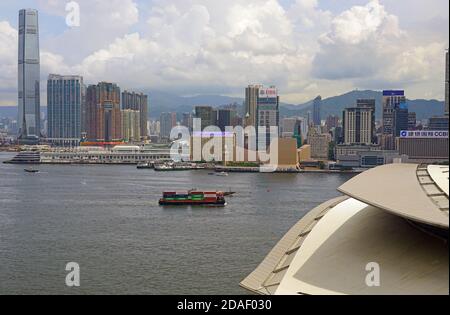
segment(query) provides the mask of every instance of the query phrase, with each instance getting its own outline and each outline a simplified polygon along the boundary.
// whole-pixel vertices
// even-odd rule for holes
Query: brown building
[[[122,123],[120,105],[120,89],[116,84],[104,82],[101,82],[97,85],[90,85],[87,90],[86,95],[86,125],[87,137],[89,141],[103,141],[107,142],[114,141],[119,141],[123,139],[122,130]]]

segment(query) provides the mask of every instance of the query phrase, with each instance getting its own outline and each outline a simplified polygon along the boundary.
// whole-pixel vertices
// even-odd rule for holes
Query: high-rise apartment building
[[[129,109],[130,110],[139,111],[140,129],[140,135],[143,140],[147,139],[148,135],[147,127],[148,117],[148,96],[142,93],[138,93],[134,92],[124,91],[122,94],[122,109],[125,110]]]
[[[320,126],[321,124],[321,112],[322,102],[322,98],[323,97],[319,96],[313,101],[313,124],[316,126]]]
[[[87,138],[91,141],[108,142],[115,141],[119,141],[123,139],[122,130],[122,123],[120,105],[120,88],[114,83],[101,82],[96,85],[91,85],[87,88],[86,97],[86,120]]]
[[[122,124],[122,128],[123,140],[128,143],[131,142],[139,142],[141,139],[141,113],[139,110],[125,109],[121,112]]]
[[[19,127],[18,136],[19,142],[32,144],[38,143],[41,135],[40,104],[40,63],[39,38],[38,11],[31,9],[24,9],[19,11],[18,36],[18,129]]]
[[[177,124],[177,118],[176,113],[162,113],[160,117],[160,138],[165,139],[169,139],[172,130]]]
[[[79,76],[63,76],[54,74],[50,74],[47,83],[47,102],[48,138],[53,143],[61,145],[76,145],[80,140],[82,135],[83,121],[82,113],[85,106],[85,91],[83,81],[83,77]]]

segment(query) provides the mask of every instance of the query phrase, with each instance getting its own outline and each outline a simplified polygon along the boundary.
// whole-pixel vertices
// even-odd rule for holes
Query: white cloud
[[[81,11],[81,27],[72,29],[64,26],[64,30],[53,33],[41,30],[41,66],[42,79],[52,72],[83,75],[89,84],[102,80],[117,82],[122,88],[159,89],[187,94],[206,93],[222,93],[242,96],[243,87],[250,83],[278,84],[284,101],[297,103],[309,100],[317,95],[330,96],[356,88],[369,88],[380,89],[394,87],[406,88],[408,95],[443,98],[443,51],[448,44],[448,14],[439,14],[439,23],[430,23],[440,4],[433,0],[433,10],[426,11],[421,21],[408,17],[393,0],[367,0],[367,4],[347,7],[342,13],[323,8],[323,2],[316,0],[294,0],[291,5],[282,6],[278,0],[152,0],[151,4],[136,0],[89,1],[79,0]],[[15,101],[17,49],[17,32],[8,22],[0,22],[0,79],[3,89],[9,89],[8,96],[2,92],[2,99],[8,97]],[[64,22],[64,1],[40,0],[40,11],[60,18]],[[411,6],[417,4],[419,0],[413,0]],[[421,25],[425,31],[417,32]]]
[[[142,35],[135,33],[118,38],[106,48],[96,51],[81,62],[79,70],[89,75],[91,79],[98,79],[107,72],[109,80],[119,80],[123,78],[124,73],[129,73],[127,85],[142,85],[143,81],[149,86],[156,88],[168,88],[181,91],[191,88],[207,90],[209,86],[212,93],[230,88],[240,91],[249,82],[276,82],[288,87],[287,83],[291,75],[306,74],[311,58],[299,52],[298,45],[293,39],[293,25],[287,16],[285,11],[276,0],[265,1],[257,0],[247,1],[233,0],[231,1],[185,1],[182,5],[177,1],[165,1],[153,7],[147,20],[149,30]]]
[[[290,7],[289,12],[289,16],[292,20],[297,22],[298,26],[306,28],[310,30],[314,28],[316,29],[324,27],[328,27],[333,14],[329,11],[319,9],[319,0],[296,0],[294,4]]]
[[[313,74],[316,78],[328,80],[349,80],[355,87],[379,89],[395,87],[407,89],[414,84],[414,91],[409,91],[410,96],[419,97],[425,90],[417,90],[417,83],[432,80],[436,85],[434,97],[442,95],[443,87],[440,83],[443,79],[442,74],[445,44],[441,42],[417,40],[414,35],[400,28],[399,18],[387,12],[385,7],[377,0],[373,0],[364,6],[355,6],[337,16],[331,21],[331,30],[320,37],[320,50],[315,57]],[[429,84],[427,88],[429,93]]]
[[[106,1],[94,0],[77,0],[80,10],[80,26],[71,28],[65,25],[65,20],[67,12],[65,10],[66,1],[50,0],[39,0],[39,9],[43,12],[61,17],[64,26],[64,30],[58,30],[59,35],[54,36],[50,36],[42,41],[47,48],[55,53],[64,55],[69,62],[74,63],[78,61],[80,57],[85,57],[97,50],[105,47],[118,37],[123,36],[129,32],[129,29],[139,22],[139,13],[137,5],[133,0],[110,0]]]
[[[0,23],[0,86],[2,90],[7,88],[11,88],[15,87],[17,83],[15,79],[17,76],[17,50],[12,48],[18,46],[18,39],[17,30],[12,27],[8,22],[4,21]]]

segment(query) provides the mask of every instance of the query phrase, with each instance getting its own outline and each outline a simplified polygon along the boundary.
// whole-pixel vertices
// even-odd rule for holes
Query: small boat
[[[25,172],[32,173],[39,173],[40,171],[36,169],[24,169]]]
[[[215,176],[228,176],[230,175],[226,172],[220,172],[215,174],[217,175]]]
[[[144,162],[146,163],[140,163],[137,165],[137,169],[153,169],[154,167],[155,166],[151,163]]]

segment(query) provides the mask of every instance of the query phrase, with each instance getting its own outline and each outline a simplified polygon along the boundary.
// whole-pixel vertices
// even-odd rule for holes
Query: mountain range
[[[153,119],[158,119],[162,112],[175,112],[179,113],[192,111],[196,105],[202,105],[219,106],[237,103],[241,113],[243,113],[243,98],[214,95],[180,96],[155,90],[148,91],[150,102],[149,116]],[[322,103],[321,115],[323,119],[330,115],[342,116],[343,110],[347,107],[355,106],[357,98],[374,98],[376,101],[376,115],[377,119],[381,119],[382,97],[382,92],[369,90],[355,90],[344,94],[324,99]],[[418,99],[414,100],[408,100],[409,111],[416,112],[418,120],[426,119],[432,116],[443,115],[444,106],[444,102],[436,100],[431,100]],[[299,105],[280,103],[280,117],[299,116],[306,116],[308,112],[313,110],[313,100]],[[0,108],[0,116],[7,117],[16,117],[17,113],[17,107],[13,106],[4,106]],[[42,111],[46,112],[46,107],[42,107]]]

